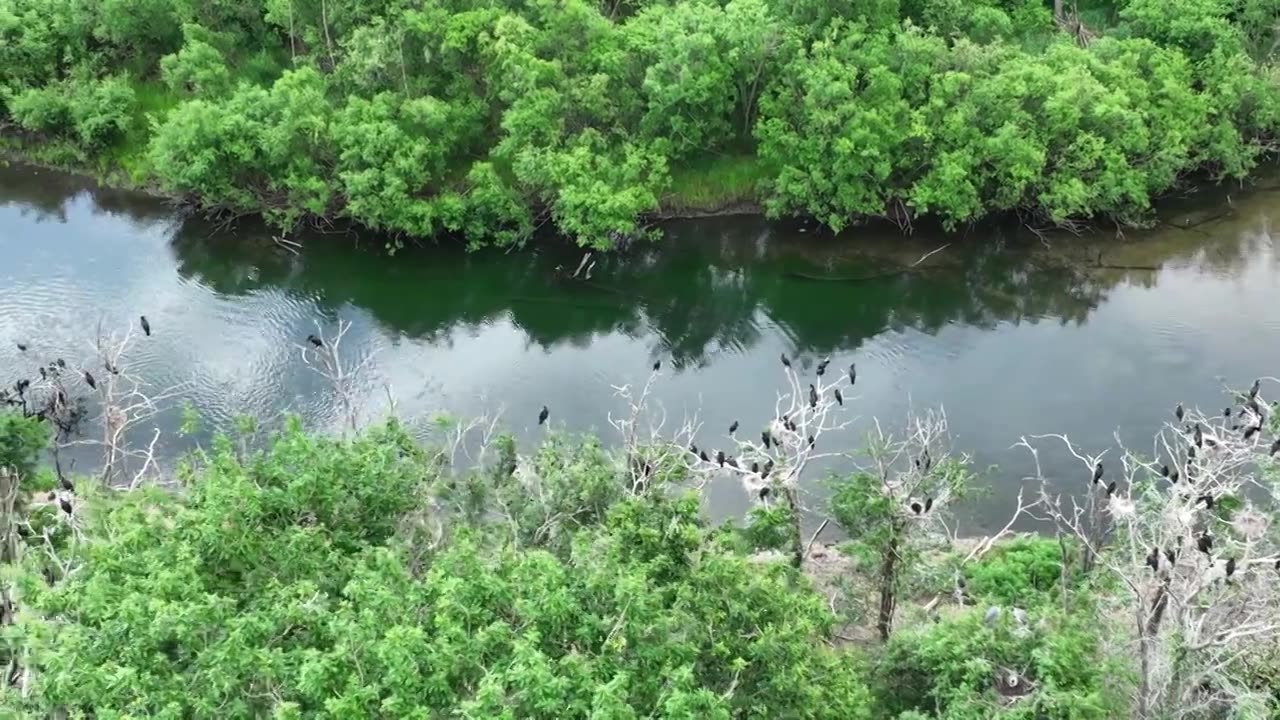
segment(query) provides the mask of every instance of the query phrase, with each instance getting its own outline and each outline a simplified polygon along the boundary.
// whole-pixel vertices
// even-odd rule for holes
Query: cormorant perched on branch
[[[1252,436],[1260,431],[1261,427],[1260,425],[1252,425],[1246,429],[1242,439],[1249,440]]]
[[[1197,548],[1203,553],[1207,555],[1211,552],[1213,544],[1213,538],[1207,531],[1197,538]]]
[[[60,507],[66,514],[70,515],[72,512],[72,504],[68,499],[64,497],[59,497],[59,503]]]
[[[1175,416],[1180,423],[1183,419],[1185,414],[1183,406],[1180,402],[1175,409]]]
[[[1260,379],[1255,379],[1255,380],[1251,387],[1249,394],[1249,399],[1255,399],[1260,391]]]
[[[855,384],[857,376],[856,367],[856,363],[851,363],[849,367],[849,378],[851,386]]]
[[[1161,472],[1162,477],[1166,478],[1170,477],[1170,467],[1166,464],[1162,465]]]
[[[542,407],[538,417],[538,424],[540,425],[544,424],[549,417],[549,408],[545,405]]]
[[[1226,577],[1229,578],[1234,574],[1236,567],[1236,559],[1233,557],[1228,559],[1226,566]]]
[[[699,453],[700,459],[704,462],[710,462],[709,456],[707,454],[705,450],[704,450]]]
[[[716,453],[716,460],[719,466],[722,467],[725,465],[725,453],[721,450]]]
[[[811,407],[815,408],[818,403],[819,397],[815,387],[812,383],[809,386],[809,398]]]
[[[1104,470],[1102,462],[1097,462],[1094,469],[1092,480],[1093,483],[1098,483],[1103,476]]]
[[[140,324],[143,330],[145,335],[149,337],[151,334],[151,326],[145,315],[141,315],[140,318]]]
[[[83,373],[85,381],[91,388],[96,390],[97,384],[93,376],[89,371],[85,370]]]
[[[1108,498],[1112,497],[1115,492],[1117,488],[1117,481],[1112,481],[1108,486],[1106,490],[1107,496]]]
[[[927,513],[930,511],[933,505],[933,497],[927,497],[925,503],[924,508],[924,512]]]
[[[652,368],[653,372],[658,372],[661,367],[661,361],[660,359],[653,362]]]
[[[791,362],[785,353],[781,353],[781,361],[785,368],[791,368]]]
[[[921,504],[917,501],[912,501],[910,504],[910,508],[914,514],[919,515],[922,509]]]
[[[830,362],[830,358],[824,360],[819,363],[816,370],[816,375],[821,378],[824,374],[826,369]]]
[[[759,493],[759,497],[762,501],[766,499],[770,493],[770,487],[766,486],[760,489]]]
[[[324,347],[324,342],[313,334],[309,334],[307,337],[307,341],[317,349]]]
[[[28,348],[29,347],[25,344],[21,343],[16,343],[18,350],[22,352],[26,352]]]
[[[1158,572],[1159,566],[1159,554],[1157,548],[1153,547],[1151,551],[1146,558],[1146,565],[1150,567],[1154,571]]]
[[[762,431],[761,436],[762,442],[765,449],[769,449],[771,445],[772,439],[769,431],[766,429]]]
[[[841,406],[843,406],[843,396],[841,391],[838,387],[834,391],[834,396],[837,402]]]
[[[739,423],[736,419],[731,424],[729,428],[729,434],[734,434],[739,427]]]

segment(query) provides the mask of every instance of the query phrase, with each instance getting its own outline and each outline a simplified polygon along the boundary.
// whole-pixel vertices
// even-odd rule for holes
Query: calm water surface
[[[835,368],[856,360],[860,373],[852,404],[862,421],[828,446],[852,445],[870,417],[898,423],[909,408],[945,407],[957,447],[972,453],[991,492],[968,511],[963,529],[972,533],[1003,522],[1030,467],[1028,456],[1009,447],[1023,434],[1062,432],[1095,451],[1113,445],[1113,433],[1144,447],[1176,401],[1219,408],[1224,383],[1242,387],[1260,375],[1280,375],[1280,274],[1271,230],[1280,220],[1280,192],[1208,193],[1168,209],[1171,226],[1142,233],[1030,241],[996,230],[974,231],[966,238],[898,237],[868,230],[833,238],[748,217],[672,223],[666,240],[597,259],[590,281],[562,279],[556,267],[577,268],[582,251],[554,245],[511,254],[422,247],[387,258],[371,237],[360,247],[351,235],[309,236],[300,255],[284,250],[261,228],[243,225],[230,232],[175,215],[162,201],[101,189],[62,174],[0,167],[0,384],[9,385],[54,357],[89,364],[97,326],[116,330],[147,314],[156,333],[132,352],[129,366],[156,388],[190,382],[185,395],[210,429],[224,428],[240,412],[270,419],[295,411],[313,428],[340,428],[342,411],[333,391],[303,364],[296,345],[319,324],[331,334],[340,318],[354,324],[341,349],[350,362],[373,356],[359,379],[369,417],[386,412],[388,386],[401,414],[425,434],[440,410],[464,416],[499,412],[526,446],[539,434],[535,415],[547,403],[555,426],[614,437],[606,413],[621,410],[612,385],[643,382],[655,358],[665,362],[655,397],[672,421],[697,413],[705,424],[697,443],[715,449],[732,419],[752,431],[772,415],[783,351],[807,369],[829,355]],[[170,463],[208,435],[178,436],[175,408],[157,418],[163,456]],[[709,501],[716,513],[741,512],[748,499],[735,485],[713,486]],[[1059,452],[1041,458],[1069,489],[1083,472]],[[893,273],[946,243],[911,273]],[[1147,269],[1091,269],[1100,248],[1104,264]]]

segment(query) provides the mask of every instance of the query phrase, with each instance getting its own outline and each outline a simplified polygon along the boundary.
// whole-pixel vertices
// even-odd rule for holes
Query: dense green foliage
[[[554,3],[378,0],[358,3],[155,0],[133,3],[80,0],[0,0],[0,131],[29,156],[127,173],[129,181],[155,185],[212,208],[259,213],[286,227],[306,218],[353,221],[400,238],[458,235],[474,246],[521,244],[546,220],[582,243],[604,248],[646,234],[644,218],[660,209],[760,200],[774,214],[809,213],[835,229],[871,216],[906,222],[929,215],[952,227],[994,212],[1016,212],[1038,224],[1097,218],[1142,222],[1152,199],[1195,170],[1236,178],[1248,172],[1280,131],[1280,75],[1275,68],[1277,0],[1127,0],[1086,13],[1100,35],[1083,47],[1054,24],[1050,4],[1033,0],[881,0],[859,3],[765,0],[564,0]]]

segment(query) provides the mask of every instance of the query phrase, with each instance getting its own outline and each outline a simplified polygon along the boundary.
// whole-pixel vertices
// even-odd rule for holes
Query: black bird
[[[841,406],[843,406],[843,396],[841,391],[838,387],[834,391],[834,396],[837,402]]]
[[[739,465],[735,458],[731,457],[727,457],[725,461],[728,465],[738,470]]]
[[[1172,484],[1176,484],[1179,479],[1179,471],[1175,468],[1172,469],[1169,477]]]
[[[759,462],[753,462],[751,468],[752,474],[759,474],[760,470]]]
[[[931,510],[933,503],[933,497],[927,497],[925,503],[924,508],[924,512],[927,513]]]
[[[781,361],[785,368],[791,368],[791,361],[784,352],[781,356]]]
[[[1094,483],[1098,483],[1103,476],[1104,472],[1103,464],[1101,462],[1097,462],[1094,469],[1092,481]]]
[[[1117,488],[1117,481],[1112,481],[1107,487],[1106,492],[1108,498],[1112,497],[1115,492]]]
[[[724,466],[726,461],[725,459],[725,455],[723,451],[717,451],[716,458],[717,462],[720,467]]]
[[[1254,400],[1260,392],[1260,379],[1255,379],[1255,380],[1251,387],[1249,394],[1249,399]]]
[[[538,424],[541,425],[545,423],[549,417],[549,411],[548,407],[544,405],[541,409],[538,418]]]
[[[1158,572],[1159,566],[1159,554],[1158,549],[1153,547],[1151,551],[1146,558],[1146,565],[1150,567],[1154,572]]]
[[[1197,538],[1197,548],[1203,553],[1207,555],[1211,552],[1213,544],[1213,539],[1211,535],[1206,532]]]
[[[931,468],[932,464],[932,460],[928,450],[929,449],[925,448],[922,454],[922,466],[924,471],[928,472]]]
[[[700,459],[704,462],[710,462],[709,456],[707,454],[705,450],[699,453]]]
[[[55,362],[59,368],[64,369],[67,367],[65,361],[61,358],[57,358]]]
[[[729,432],[731,435],[735,433],[739,426],[739,422],[735,419],[731,424],[729,428]]]
[[[816,371],[817,377],[822,377],[824,374],[826,369],[830,362],[830,359],[825,359],[818,364]]]
[[[1201,501],[1205,502],[1206,509],[1213,509],[1215,501],[1211,494],[1204,494],[1197,498],[1197,503]]]
[[[1171,566],[1176,564],[1177,555],[1173,549],[1165,549],[1165,556],[1167,560]]]
[[[764,487],[759,490],[759,497],[762,501],[766,499],[770,493],[770,488],[767,486]]]
[[[1269,454],[1274,455],[1280,452],[1280,437],[1274,441],[1270,449]]]
[[[658,372],[661,367],[661,360],[658,360],[653,363],[652,368],[653,372]]]
[[[313,334],[309,334],[306,339],[313,346],[318,349],[324,347],[324,342]]]
[[[1236,568],[1236,561],[1234,557],[1233,558],[1229,558],[1226,564],[1226,577],[1229,578],[1233,575]]]
[[[689,450],[692,454],[697,455],[698,455],[699,451],[696,445],[697,444],[691,444],[689,448]]]
[[[789,420],[785,423],[785,427],[792,432],[796,432],[798,426],[793,422]]]
[[[773,459],[769,459],[766,463],[764,470],[766,476],[773,470],[775,465]]]
[[[140,324],[143,330],[145,335],[149,337],[151,334],[151,328],[150,324],[144,314],[140,318]]]
[[[1166,478],[1170,477],[1170,467],[1166,464],[1162,465],[1161,472],[1162,477]]]
[[[26,344],[20,343],[16,343],[16,345],[19,351],[23,352],[27,351],[28,347]]]
[[[762,431],[761,436],[762,442],[765,449],[769,449],[771,446],[772,439],[770,434],[767,429]]]
[[[1254,425],[1247,428],[1242,438],[1247,441],[1255,434],[1259,432],[1261,428],[1260,425]]]
[[[1196,447],[1189,447],[1187,455],[1188,459],[1195,459],[1196,455]]]
[[[814,385],[810,383],[809,388],[809,398],[811,407],[816,407],[817,403],[818,405],[819,396]]]
[[[59,504],[62,510],[69,515],[72,513],[72,505],[70,501],[65,497],[61,497],[59,500]]]
[[[1203,433],[1201,427],[1198,422],[1195,427],[1194,434],[1194,442],[1197,447],[1203,447]]]
[[[809,449],[813,449],[815,444],[815,436],[811,435],[807,438],[808,442]]]
[[[70,480],[65,477],[59,477],[59,483],[62,488],[67,491],[72,492],[74,491],[74,484]]]
[[[47,380],[47,372],[46,368],[40,366],[39,371],[40,375],[43,380]]]
[[[15,384],[15,388],[18,394],[19,395],[23,395],[30,385],[30,381],[26,379],[20,379]]]
[[[1180,422],[1184,419],[1184,410],[1183,406],[1180,402],[1175,409],[1175,415],[1176,419]]]
[[[1223,414],[1225,418],[1229,418],[1231,417],[1232,409],[1231,407],[1226,407],[1228,408],[1224,408]]]
[[[86,370],[83,374],[85,380],[92,390],[97,388],[96,381],[90,372]]]
[[[857,375],[856,368],[856,364],[851,363],[849,367],[849,378],[851,386],[855,384]]]
[[[910,507],[914,514],[919,515],[922,509],[922,507],[920,503],[916,501],[911,501]]]

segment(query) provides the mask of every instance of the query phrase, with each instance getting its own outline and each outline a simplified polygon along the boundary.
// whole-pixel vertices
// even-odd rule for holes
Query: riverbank
[[[941,0],[880,7],[845,17],[754,0],[723,7],[683,1],[604,12],[584,3],[566,24],[535,6],[497,9],[482,18],[450,6],[408,11],[353,9],[348,17],[292,16],[285,26],[273,12],[193,11],[189,4],[158,0],[144,22],[109,7],[89,12],[23,10],[0,43],[0,122],[38,140],[20,155],[57,166],[87,168],[112,183],[160,190],[226,218],[259,213],[281,233],[303,226],[352,223],[381,233],[391,251],[425,238],[452,238],[470,247],[521,247],[550,230],[591,249],[612,249],[649,234],[655,218],[765,210],[771,217],[809,218],[833,231],[878,219],[907,231],[931,222],[953,231],[992,217],[1016,217],[1028,227],[1141,226],[1150,220],[1152,199],[1178,190],[1197,173],[1244,179],[1280,139],[1280,72],[1265,53],[1273,27],[1207,2],[1171,20],[1156,0],[1090,7],[1079,17],[1056,16],[1043,3],[984,0],[969,14]]]

